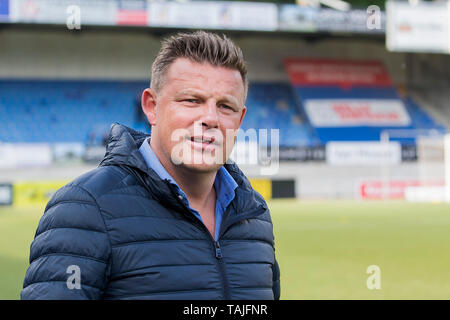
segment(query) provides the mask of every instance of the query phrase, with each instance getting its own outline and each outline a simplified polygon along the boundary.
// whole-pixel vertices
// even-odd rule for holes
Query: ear
[[[142,95],[141,100],[142,109],[148,120],[152,127],[156,125],[156,96],[155,91],[149,88],[148,88],[143,91]]]
[[[247,108],[246,108],[245,104],[242,111],[242,114],[240,120],[239,127],[241,127],[242,122],[246,113]]]

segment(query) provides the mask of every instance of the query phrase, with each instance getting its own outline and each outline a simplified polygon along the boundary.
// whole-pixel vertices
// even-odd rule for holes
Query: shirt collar
[[[168,180],[172,183],[178,186],[174,179],[172,177],[163,166],[153,150],[150,145],[150,138],[146,138],[139,149],[148,167],[154,170],[157,174],[162,180]]]

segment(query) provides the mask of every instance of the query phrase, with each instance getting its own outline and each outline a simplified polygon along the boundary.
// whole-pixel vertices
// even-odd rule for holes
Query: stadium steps
[[[449,130],[450,126],[450,110],[444,108],[440,108],[436,106],[436,105],[432,103],[425,97],[416,90],[411,90],[408,94],[411,98],[419,104],[421,108],[422,108],[435,120],[437,124],[442,126]]]

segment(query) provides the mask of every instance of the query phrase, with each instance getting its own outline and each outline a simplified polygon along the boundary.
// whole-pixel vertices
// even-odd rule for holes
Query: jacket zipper
[[[217,241],[214,242],[215,246],[216,258],[219,259],[223,258],[222,257],[222,254],[219,242]]]
[[[195,217],[193,216],[191,211],[187,208],[173,188],[171,184],[168,180],[163,180],[167,185],[178,202],[186,212],[188,217],[201,229],[210,237],[218,266],[222,282],[224,300],[231,300],[229,292],[230,291],[226,274],[225,265],[223,258],[222,252],[219,241],[220,238],[226,229],[232,225],[244,219],[250,218],[256,212],[262,210],[266,210],[265,206],[261,206],[254,210],[242,216],[238,219],[232,220],[226,226],[224,218],[221,225],[219,235],[216,241],[203,223]],[[144,179],[139,179],[148,190],[151,191],[143,180]]]
[[[227,228],[238,222],[250,217],[254,215],[254,213],[259,211],[266,210],[266,208],[262,206],[244,215],[235,221],[231,220],[231,223],[225,224],[225,218],[222,222],[220,229],[219,235],[216,241],[204,224],[191,214],[192,213],[178,197],[175,192],[170,185],[169,187],[174,194],[178,201],[182,206],[184,208],[190,219],[194,221],[201,229],[207,233],[211,240],[213,244],[215,252],[216,261],[217,261],[222,282],[223,290],[224,300],[231,300],[230,291],[227,275],[225,268],[225,263],[223,259],[222,249],[221,248],[219,239]]]
[[[214,241],[216,256],[216,258],[218,262],[220,273],[222,281],[224,294],[224,300],[229,300],[231,299],[230,295],[230,291],[227,277],[225,267],[225,263],[224,263],[219,241],[217,240],[218,241]]]
[[[171,191],[177,200],[180,204],[185,210],[189,218],[201,229],[207,233],[211,240],[217,263],[222,283],[224,300],[230,300],[229,288],[223,259],[222,251],[220,245],[219,240],[215,240],[205,225],[198,219],[192,215],[192,213],[186,206],[178,196],[170,184],[170,182],[166,181]],[[219,237],[220,239],[220,234]]]

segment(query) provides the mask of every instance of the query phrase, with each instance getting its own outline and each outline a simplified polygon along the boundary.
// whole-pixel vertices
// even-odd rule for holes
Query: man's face
[[[152,126],[152,135],[151,144],[164,166],[169,161],[176,165],[180,165],[188,169],[203,172],[217,171],[229,156],[234,145],[236,131],[240,126],[246,111],[244,104],[244,85],[239,71],[211,65],[207,63],[197,63],[185,58],[178,58],[169,67],[159,92],[153,92],[155,99],[154,111],[147,115]]]

